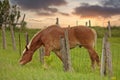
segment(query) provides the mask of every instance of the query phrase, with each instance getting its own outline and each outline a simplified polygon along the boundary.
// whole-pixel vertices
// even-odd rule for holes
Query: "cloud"
[[[54,13],[58,12],[58,9],[51,6],[60,6],[65,5],[68,3],[64,0],[11,0],[12,3],[16,3],[20,6],[22,6],[20,7],[24,10],[30,10],[41,14],[38,15],[42,14],[43,16],[43,14],[47,15],[48,14],[49,16],[50,13]]]
[[[120,0],[102,0],[101,3],[103,6],[108,7],[115,7],[116,8],[120,7]]]
[[[120,5],[117,4],[120,4],[120,0],[115,0],[117,1],[113,0],[115,1],[111,0],[105,0],[99,3],[102,3],[99,5],[91,5],[87,3],[83,3],[79,6],[75,8],[73,14],[77,15],[81,17],[102,17],[106,18],[116,15],[120,15]]]
[[[44,16],[53,16],[54,14],[50,12],[36,12],[37,15]]]
[[[69,16],[69,14],[67,13],[60,12],[58,13],[65,16]]]

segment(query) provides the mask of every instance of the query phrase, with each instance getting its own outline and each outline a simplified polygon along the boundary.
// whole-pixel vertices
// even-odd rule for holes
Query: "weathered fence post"
[[[13,47],[14,50],[16,50],[16,45],[15,36],[13,28],[13,25],[10,25],[11,35]]]
[[[39,50],[39,55],[40,61],[43,65],[44,63],[44,59],[45,49],[42,45],[41,48]]]
[[[108,41],[108,33],[105,33],[105,35],[103,39],[103,44],[102,51],[101,64],[101,69],[100,73],[101,71],[101,76],[105,76],[107,73],[109,76],[109,78],[111,78],[113,74],[112,67],[112,55],[110,49],[110,45]]]
[[[110,79],[113,75],[112,64],[112,55],[110,49],[110,43],[108,42],[106,42],[106,51],[107,61],[108,71],[108,75]]]
[[[6,38],[5,34],[6,36],[5,31],[5,26],[3,25],[1,26],[2,30],[2,39],[3,43],[2,41],[3,45],[3,49],[6,49],[7,45],[6,44]]]
[[[111,28],[110,21],[108,21],[108,27],[107,25],[109,36],[110,38],[111,36]]]
[[[25,13],[23,16],[23,18],[21,22],[21,28],[23,26],[25,17],[26,17]]]
[[[73,71],[73,69],[71,63],[70,50],[69,43],[68,34],[68,30],[66,28],[64,35],[65,33],[65,37],[63,39],[62,37],[60,41],[61,43],[61,49],[62,57],[63,61],[64,71],[71,71],[69,72]]]
[[[21,26],[20,25],[19,36],[19,53],[21,56],[21,37],[20,32],[21,34],[21,28],[22,28],[25,17],[25,13],[23,17],[23,18],[20,24]]]
[[[26,45],[28,45],[29,41],[29,36],[27,32],[26,32],[25,36],[26,34]]]
[[[85,26],[88,26],[88,22],[85,22]]]
[[[59,18],[56,18],[56,25],[59,25]]]
[[[20,32],[18,36],[19,36],[19,53],[21,56],[21,41]]]
[[[89,27],[91,27],[91,21],[89,19]]]
[[[106,74],[106,55],[105,51],[106,53],[105,48],[107,38],[106,37],[107,37],[105,33],[105,36],[103,37],[103,41],[102,46],[103,44],[102,48],[102,52],[101,61],[101,72],[100,70],[101,76],[107,75]]]

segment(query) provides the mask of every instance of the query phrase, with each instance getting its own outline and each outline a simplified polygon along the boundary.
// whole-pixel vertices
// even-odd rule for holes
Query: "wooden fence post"
[[[10,25],[11,35],[13,47],[14,50],[16,50],[16,45],[15,36],[13,28],[13,25]]]
[[[44,59],[45,49],[42,45],[40,49],[39,48],[39,53],[40,61],[43,65],[44,63]]]
[[[113,74],[112,67],[112,55],[110,49],[110,45],[108,41],[108,33],[105,33],[105,35],[103,39],[103,44],[102,51],[101,64],[101,69],[100,73],[101,71],[101,76],[104,76],[108,74],[109,76],[109,78],[111,78]]]
[[[22,28],[25,17],[25,13],[23,17],[23,18],[20,24],[21,26],[20,25],[19,36],[19,53],[21,56],[21,37],[20,32],[21,34],[21,28]]]
[[[88,22],[85,22],[85,26],[88,26]]]
[[[91,21],[89,19],[89,27],[91,27]]]
[[[21,27],[23,27],[25,17],[26,17],[25,13],[23,16],[23,18],[21,22]]]
[[[6,44],[6,38],[5,34],[6,36],[5,31],[5,26],[3,25],[1,26],[2,30],[2,37],[3,49],[6,49],[7,45]]]
[[[28,45],[29,41],[29,36],[27,32],[26,33],[26,45]]]
[[[59,25],[59,18],[56,18],[56,25]]]
[[[110,38],[111,36],[111,28],[110,21],[108,21],[108,27],[107,25],[109,36]]]
[[[65,38],[61,38],[60,41],[61,46],[61,50],[60,51],[62,55],[63,63],[64,71],[68,70],[66,69],[65,60],[65,52],[66,54],[65,47]]]
[[[105,54],[106,50],[105,52],[106,39],[107,39],[106,36],[106,34],[103,38],[103,44],[102,42],[103,47],[102,45],[102,50],[101,63],[101,70],[100,68],[101,72],[100,70],[101,76],[107,75],[106,74],[106,52]]]
[[[70,28],[70,25],[68,25],[68,28]]]
[[[68,30],[65,30],[65,38],[61,38],[60,42],[61,40],[61,49],[62,57],[63,61],[64,71],[71,71],[69,72],[73,71],[73,69],[71,63],[70,50],[68,36]]]
[[[108,42],[106,42],[106,51],[107,61],[108,71],[108,75],[110,79],[113,75],[112,64],[112,55],[110,49],[110,43]]]
[[[19,36],[19,53],[21,56],[21,39],[20,32],[18,36]]]

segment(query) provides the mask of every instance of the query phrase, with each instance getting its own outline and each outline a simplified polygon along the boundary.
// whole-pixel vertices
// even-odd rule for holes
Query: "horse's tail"
[[[97,44],[97,34],[95,30],[93,28],[92,30],[94,34],[94,41],[93,46],[95,49],[95,45]]]

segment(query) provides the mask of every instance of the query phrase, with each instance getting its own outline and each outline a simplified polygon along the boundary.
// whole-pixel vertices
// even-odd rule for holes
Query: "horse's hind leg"
[[[84,47],[88,50],[90,57],[93,70],[95,67],[95,60],[97,63],[99,67],[100,65],[99,56],[98,55],[94,49],[94,48],[86,46]]]
[[[90,48],[92,49],[88,49],[89,54],[90,56],[93,69],[95,68],[95,60],[97,63],[99,67],[99,61],[100,63],[99,58],[99,57],[94,49]]]

